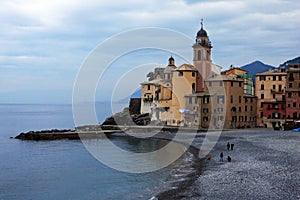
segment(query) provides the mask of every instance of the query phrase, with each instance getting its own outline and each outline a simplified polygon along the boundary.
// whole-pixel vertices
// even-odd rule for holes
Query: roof
[[[264,72],[258,73],[257,72],[256,76],[261,75],[285,75],[288,73],[279,71],[275,70],[277,71],[273,70],[269,70]]]
[[[177,68],[176,71],[197,71],[197,70],[193,65],[187,64],[183,64]]]
[[[142,82],[141,85],[160,85],[164,86],[169,83],[170,84],[172,84],[170,80],[160,79],[156,79],[146,82]]]
[[[235,70],[243,71],[248,73],[248,71],[241,68],[236,67],[232,67],[229,69],[221,72],[224,73],[225,73]]]
[[[209,77],[206,79],[205,80],[206,82],[213,81],[237,81],[241,82],[244,80],[237,78],[224,75],[216,75],[218,76],[213,76]]]

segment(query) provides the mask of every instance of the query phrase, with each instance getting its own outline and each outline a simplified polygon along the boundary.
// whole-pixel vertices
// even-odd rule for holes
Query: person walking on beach
[[[224,156],[222,151],[220,154],[220,161],[223,162],[224,160]]]
[[[227,149],[229,152],[230,148],[230,143],[228,141],[227,145]]]
[[[232,142],[231,144],[230,147],[231,145],[231,150],[233,150],[234,144]]]

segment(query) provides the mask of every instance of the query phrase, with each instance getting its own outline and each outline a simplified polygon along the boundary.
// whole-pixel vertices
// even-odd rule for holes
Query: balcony
[[[284,90],[271,89],[271,93],[274,94],[274,93],[277,94],[283,94],[284,92]]]
[[[146,103],[150,103],[153,102],[153,98],[145,98],[142,100]]]

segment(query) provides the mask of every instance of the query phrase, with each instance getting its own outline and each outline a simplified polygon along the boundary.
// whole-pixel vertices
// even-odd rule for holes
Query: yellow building
[[[167,124],[170,125],[176,125],[183,126],[184,124],[184,112],[186,108],[185,95],[195,93],[196,87],[197,70],[194,66],[186,64],[183,64],[174,71],[173,70],[172,86],[173,84],[172,93],[172,105],[170,111],[169,119],[167,120]]]
[[[174,63],[174,58],[171,56],[169,59],[168,67],[164,68],[157,68],[153,71],[155,72],[150,72],[147,76],[149,81],[141,83],[142,94],[141,101],[141,114],[149,113],[153,113],[153,109],[158,108],[161,110],[169,110],[170,106],[172,105],[171,101],[172,97],[172,76],[173,72],[176,68],[175,64]],[[156,114],[152,116],[156,119]]]

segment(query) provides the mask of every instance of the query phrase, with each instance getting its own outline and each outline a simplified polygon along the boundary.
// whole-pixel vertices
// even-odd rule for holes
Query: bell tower
[[[200,92],[204,90],[204,80],[211,75],[212,60],[211,59],[211,52],[212,46],[207,33],[203,28],[203,19],[201,19],[201,28],[197,33],[195,42],[193,45],[193,63],[195,67],[198,71],[198,73],[196,81],[196,92]]]

